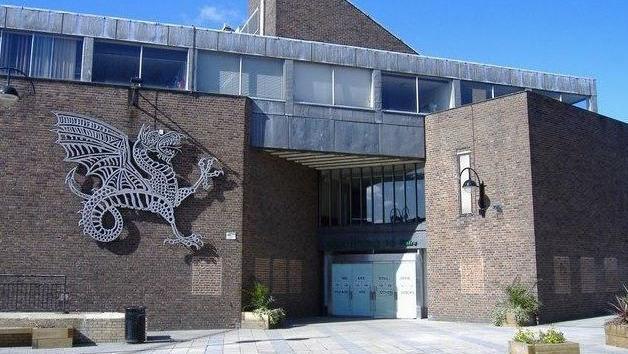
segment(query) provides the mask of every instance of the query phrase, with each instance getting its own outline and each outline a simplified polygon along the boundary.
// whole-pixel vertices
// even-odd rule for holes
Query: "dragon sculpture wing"
[[[111,187],[118,190],[129,189],[147,189],[146,181],[136,167],[132,164],[130,142],[128,136],[114,127],[88,117],[61,112],[53,112],[58,119],[54,130],[58,135],[57,142],[63,147],[66,153],[65,162],[75,162],[86,168],[86,176],[97,176],[102,182],[102,187]]]

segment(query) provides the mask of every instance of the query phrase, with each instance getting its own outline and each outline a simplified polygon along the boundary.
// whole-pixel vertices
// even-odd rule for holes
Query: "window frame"
[[[295,61],[295,65],[299,65],[296,63],[309,64],[328,66],[331,70],[331,103],[322,103],[303,101],[294,99],[294,103],[297,104],[315,106],[324,107],[341,108],[368,111],[375,111],[374,102],[374,89],[373,70],[368,68],[344,66],[340,65],[331,65],[323,63],[306,61]],[[362,70],[370,72],[371,76],[369,88],[369,107],[336,104],[335,83],[335,72],[336,68],[350,68]],[[296,85],[297,76],[293,74],[293,85]]]
[[[382,103],[382,111],[388,113],[415,115],[424,116],[449,109],[454,108],[455,104],[453,98],[453,80],[439,77],[432,77],[391,72],[382,72],[381,76],[392,76],[410,78],[415,78],[415,91],[416,111],[408,111],[389,109],[384,109]],[[420,105],[421,101],[419,93],[420,93],[420,80],[438,82],[447,84],[449,87],[449,98],[448,96],[449,103],[448,108],[440,111],[430,113],[421,111]],[[381,90],[382,101],[383,101],[384,87],[382,83]]]
[[[79,36],[75,36],[43,32],[18,30],[3,28],[0,31],[0,53],[2,50],[2,45],[5,38],[4,33],[12,33],[20,35],[26,35],[30,37],[30,51],[28,61],[28,68],[25,72],[30,77],[38,79],[73,81],[80,81],[83,75],[84,67],[83,53],[84,51],[84,38]],[[33,53],[35,41],[35,36],[48,37],[52,38],[52,47],[50,55],[51,64],[54,57],[54,43],[57,38],[75,41],[77,46],[80,46],[80,50],[76,51],[80,53],[81,60],[77,64],[80,69],[78,73],[78,79],[75,74],[71,79],[65,78],[55,78],[51,76],[32,76],[33,66]]]
[[[139,57],[138,78],[142,78],[143,58],[144,47],[182,52],[186,52],[185,79],[185,88],[180,88],[149,85],[147,86],[143,84],[143,86],[148,88],[163,89],[179,91],[187,91],[191,90],[190,73],[190,67],[191,63],[190,56],[190,51],[186,48],[182,48],[167,46],[162,46],[158,45],[116,40],[96,38],[93,43],[107,43],[115,45],[130,46],[139,47],[140,50]],[[92,54],[92,70],[93,72],[94,57],[95,50]],[[121,83],[106,83],[104,84],[119,85],[126,85]],[[97,83],[103,83],[99,81],[93,81],[93,76],[90,82]]]

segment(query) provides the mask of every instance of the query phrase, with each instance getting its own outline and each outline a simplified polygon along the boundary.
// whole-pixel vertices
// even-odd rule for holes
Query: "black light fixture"
[[[15,68],[9,67],[0,67],[0,73],[6,73],[7,78],[5,83],[0,89],[0,103],[8,105],[12,105],[20,99],[20,96],[17,89],[13,86],[11,84],[12,73],[17,73],[21,75],[28,80],[30,84],[34,95],[35,89],[34,84],[29,76],[21,70]]]
[[[469,167],[465,167],[460,173],[459,179],[461,179],[464,172],[468,170],[474,173],[479,185],[472,178],[471,174],[469,174],[469,178],[462,184],[462,188],[466,191],[470,193],[475,187],[479,188],[479,195],[478,200],[479,214],[484,218],[488,207],[489,202],[487,196],[486,198],[485,189],[486,185],[484,183],[479,177],[479,176],[475,170]]]

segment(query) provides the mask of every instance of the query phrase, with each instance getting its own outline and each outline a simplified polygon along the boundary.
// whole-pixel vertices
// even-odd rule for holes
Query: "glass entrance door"
[[[396,296],[395,281],[395,265],[391,262],[375,262],[373,265],[373,285],[375,294],[374,295],[374,317],[379,318],[394,318],[396,314],[395,309],[395,301]]]
[[[350,288],[352,268],[351,264],[332,264],[332,314],[339,316],[352,316],[350,296]]]
[[[415,318],[417,313],[416,304],[416,269],[415,262],[411,261],[402,261],[396,264],[398,264],[395,277],[397,299],[396,300],[396,318]]]
[[[352,315],[364,317],[371,316],[371,296],[372,274],[372,263],[358,263],[356,264],[352,264],[352,274],[351,295],[351,299]]]

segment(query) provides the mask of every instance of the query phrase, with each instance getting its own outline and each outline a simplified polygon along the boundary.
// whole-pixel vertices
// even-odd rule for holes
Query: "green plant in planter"
[[[611,302],[612,310],[616,316],[616,317],[606,323],[612,324],[623,325],[628,325],[628,288],[625,284],[624,287],[625,294],[621,296],[616,296],[616,300],[613,304]]]
[[[270,291],[266,286],[258,282],[254,282],[253,287],[248,291],[249,299],[249,303],[245,308],[252,310],[257,316],[263,319],[266,315],[268,318],[270,327],[275,327],[281,323],[285,319],[286,315],[285,311],[281,308],[272,308],[271,305],[276,300],[271,296]]]
[[[556,328],[551,327],[545,332],[539,330],[538,337],[532,330],[519,328],[515,334],[513,338],[514,341],[529,344],[559,344],[567,342],[563,333]]]
[[[506,320],[507,314],[512,314],[518,325],[524,325],[533,320],[539,309],[541,304],[532,292],[532,288],[536,285],[528,286],[520,282],[519,278],[515,278],[515,280],[509,285],[504,288],[506,300],[498,303],[496,307],[492,312],[491,316],[493,324],[500,327]]]

